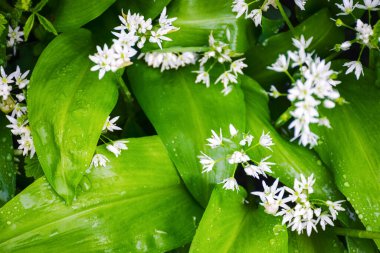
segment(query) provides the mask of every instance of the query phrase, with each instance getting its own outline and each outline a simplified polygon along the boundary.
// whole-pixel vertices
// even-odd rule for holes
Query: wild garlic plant
[[[279,2],[278,0],[257,0],[249,1],[248,3],[244,0],[234,0],[233,3],[232,7],[232,11],[236,13],[236,18],[240,18],[243,14],[246,19],[252,19],[256,27],[261,26],[262,20],[263,12],[267,12],[270,7],[278,9],[277,8],[279,7],[281,12],[282,10],[282,6],[278,6]],[[302,10],[306,9],[305,8],[306,0],[295,0],[294,3]],[[251,5],[255,7],[250,10]]]
[[[28,156],[33,157],[35,153],[35,149],[28,119],[28,113],[26,105],[26,88],[30,82],[27,78],[29,70],[22,73],[18,65],[15,71],[8,75],[6,73],[2,65],[0,68],[1,77],[0,82],[0,109],[5,113],[7,118],[10,123],[6,126],[10,128],[13,135],[18,137],[17,141],[19,150],[21,151],[23,156]]]
[[[18,44],[24,41],[23,36],[24,36],[24,32],[21,30],[20,26],[16,26],[15,28],[12,28],[12,26],[8,26],[7,44],[7,48],[8,47],[13,49],[13,55],[16,55],[16,48]]]
[[[370,51],[374,50],[379,51],[380,33],[380,24],[377,22],[374,28],[372,25],[375,21],[372,17],[374,13],[380,9],[380,1],[376,0],[365,0],[361,1],[353,0],[343,0],[342,4],[335,3],[341,12],[336,15],[341,16],[349,16],[355,22],[355,26],[353,27],[346,23],[341,19],[339,18],[335,20],[336,26],[346,28],[354,32],[356,37],[336,45],[334,49],[338,52],[350,50],[353,44],[359,45],[360,51],[356,60],[346,62],[343,66],[347,67],[345,74],[354,73],[357,79],[364,75],[362,59],[364,49],[366,48]],[[368,23],[363,19],[356,17],[354,13],[354,9],[361,9],[367,11]]]
[[[274,144],[269,133],[263,133],[256,142],[254,136],[248,133],[239,132],[231,123],[229,126],[229,137],[224,136],[221,129],[218,133],[212,130],[212,136],[207,139],[208,144],[206,145],[213,149],[217,150],[226,148],[227,146],[229,150],[235,150],[225,157],[216,158],[203,152],[198,157],[203,168],[202,173],[208,173],[214,169],[215,164],[226,161],[230,164],[236,165],[234,170],[229,177],[220,182],[224,184],[222,188],[230,190],[239,190],[239,187],[234,177],[237,166],[242,165],[246,174],[247,175],[258,179],[262,176],[267,178],[267,173],[272,173],[271,166],[275,164],[269,161],[270,157],[271,156],[263,157],[258,162],[250,158],[247,152],[259,148],[264,148],[270,150]]]
[[[305,230],[308,236],[310,236],[313,230],[318,233],[317,225],[319,224],[324,231],[327,225],[334,226],[334,222],[337,218],[338,213],[345,210],[342,206],[343,199],[337,201],[313,199],[312,194],[314,191],[313,186],[316,180],[312,173],[307,179],[302,173],[300,176],[300,180],[296,178],[294,181],[293,189],[285,186],[278,187],[279,182],[279,178],[269,187],[263,179],[262,184],[264,191],[254,191],[252,194],[260,197],[261,204],[265,209],[266,213],[282,217],[282,224],[286,224],[292,231],[297,231],[298,234],[302,234]]]
[[[103,47],[97,46],[97,53],[89,56],[90,58],[96,65],[91,68],[92,71],[99,71],[99,79],[102,79],[106,72],[110,71],[114,72],[120,69],[128,66],[132,64],[131,58],[137,55],[138,53],[137,49],[142,49],[147,41],[153,44],[157,44],[162,50],[162,41],[172,41],[167,35],[180,29],[172,25],[172,22],[176,20],[176,18],[168,18],[165,6],[158,20],[158,25],[152,25],[152,19],[146,19],[141,15],[137,13],[132,14],[129,10],[127,14],[123,13],[119,18],[121,22],[120,26],[115,27],[112,33],[117,39],[113,39],[113,44],[109,47],[105,44]]]
[[[340,93],[334,88],[341,82],[336,79],[338,73],[330,68],[332,64],[319,57],[313,52],[306,52],[312,41],[312,37],[306,40],[302,34],[299,39],[293,39],[293,45],[298,49],[295,51],[289,51],[285,54],[280,54],[275,63],[267,68],[277,72],[283,72],[289,77],[292,87],[289,89],[287,94],[282,94],[277,90],[275,86],[271,87],[270,95],[275,98],[282,96],[287,96],[292,105],[286,114],[294,118],[290,124],[288,129],[294,129],[294,136],[291,140],[299,139],[299,144],[312,148],[318,144],[319,136],[312,131],[311,125],[323,126],[329,128],[331,127],[328,119],[319,111],[319,107],[322,106],[327,109],[331,109],[335,107],[336,103],[343,103]],[[293,75],[289,72],[294,71]]]
[[[239,186],[234,174],[239,165],[241,165],[246,175],[260,181],[263,187],[263,191],[255,191],[250,193],[260,198],[260,203],[264,208],[265,212],[272,215],[282,217],[282,225],[286,224],[292,231],[296,231],[301,235],[305,230],[309,237],[313,230],[318,233],[317,226],[319,223],[324,231],[327,225],[335,226],[333,222],[337,219],[338,212],[346,210],[342,206],[343,200],[334,201],[328,200],[326,201],[312,198],[313,188],[315,180],[313,173],[307,178],[301,173],[300,180],[295,178],[293,188],[290,188],[285,186],[279,187],[279,179],[278,177],[270,187],[266,183],[267,175],[273,173],[271,167],[276,164],[268,160],[272,156],[262,157],[260,161],[255,161],[248,155],[248,151],[254,152],[254,148],[264,148],[272,151],[273,141],[269,134],[263,132],[259,140],[256,143],[254,136],[248,133],[241,133],[231,124],[229,124],[229,137],[223,136],[221,128],[218,133],[211,129],[212,136],[207,139],[207,145],[212,149],[226,149],[231,150],[230,154],[220,157],[213,157],[213,155],[203,152],[198,156],[202,169],[202,173],[208,173],[214,170],[215,165],[220,162],[228,161],[228,163],[236,165],[235,169],[230,176],[221,181],[225,190],[239,191]]]

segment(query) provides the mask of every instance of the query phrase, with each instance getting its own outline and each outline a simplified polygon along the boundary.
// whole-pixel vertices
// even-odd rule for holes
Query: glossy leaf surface
[[[209,173],[201,173],[202,168],[197,157],[206,147],[206,139],[210,137],[212,128],[218,132],[221,127],[225,135],[229,134],[228,129],[230,122],[238,129],[245,129],[245,109],[242,91],[237,87],[227,96],[221,95],[221,85],[213,85],[209,88],[199,84],[195,84],[195,74],[190,72],[195,68],[189,67],[180,69],[175,72],[163,72],[149,67],[143,63],[136,63],[128,69],[128,76],[131,82],[132,89],[140,104],[166,146],[171,157],[189,190],[200,203],[205,206],[215,184],[230,176],[233,166],[227,163],[218,163],[218,168]],[[224,157],[229,151],[225,149],[225,154],[218,154]]]
[[[63,34],[59,36],[49,44],[40,57],[31,77],[28,94],[28,107],[30,124],[38,157],[47,178],[54,188],[66,201],[71,202],[75,194],[75,190],[84,172],[89,166],[105,121],[115,105],[117,98],[116,77],[108,73],[102,80],[98,80],[97,73],[89,71],[92,64],[88,58],[95,48],[91,40],[91,32],[81,29],[74,32]]]
[[[157,136],[137,139],[130,139],[129,150],[125,151],[117,158],[103,147],[98,148],[98,152],[107,156],[110,161],[106,167],[95,168],[85,178],[81,185],[81,191],[72,206],[67,206],[55,193],[44,178],[39,179],[17,196],[0,210],[0,247],[2,252],[111,252],[164,252],[181,246],[191,241],[193,235],[202,210],[187,192],[169,158],[164,146]]]

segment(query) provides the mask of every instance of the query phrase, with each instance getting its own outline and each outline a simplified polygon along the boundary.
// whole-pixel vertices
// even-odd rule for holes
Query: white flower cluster
[[[323,105],[326,108],[330,109],[335,107],[335,103],[340,96],[339,92],[333,88],[341,82],[334,79],[338,73],[330,69],[330,63],[306,51],[313,38],[306,40],[303,35],[299,40],[293,38],[293,44],[299,50],[295,51],[288,51],[287,55],[280,55],[275,63],[267,68],[279,72],[285,72],[291,79],[293,88],[289,89],[287,97],[291,101],[294,108],[290,113],[294,120],[289,124],[289,129],[294,128],[294,137],[292,140],[299,138],[299,143],[305,146],[309,145],[313,148],[317,143],[319,137],[311,131],[310,126],[312,123],[331,128],[327,118],[321,116],[318,110],[319,105]],[[289,73],[288,68],[299,68],[300,75],[298,79],[294,79]],[[275,89],[272,88],[270,94],[278,95]]]
[[[344,200],[335,201],[335,202],[330,201],[314,200],[310,199],[310,195],[314,192],[313,187],[315,180],[313,174],[306,179],[304,175],[301,175],[301,180],[294,179],[294,189],[287,187],[278,187],[279,179],[276,179],[272,186],[268,187],[264,181],[262,183],[264,190],[263,192],[257,191],[251,193],[260,197],[261,203],[267,213],[277,216],[282,216],[282,224],[286,224],[293,231],[297,231],[299,235],[306,230],[307,235],[310,236],[313,229],[317,232],[317,226],[319,223],[323,230],[325,230],[326,225],[334,226],[333,221],[337,219],[338,212],[346,210],[340,205]],[[284,197],[285,192],[289,193]],[[317,206],[323,206],[324,208],[319,207]]]
[[[140,49],[144,46],[147,40],[151,43],[155,43],[162,49],[162,41],[172,41],[166,35],[179,29],[171,24],[177,18],[168,18],[166,14],[166,6],[160,15],[157,26],[152,26],[152,20],[150,19],[145,20],[143,16],[138,14],[131,14],[129,10],[127,14],[122,13],[120,17],[121,25],[114,28],[117,31],[111,32],[116,36],[111,47],[109,47],[105,44],[103,48],[97,45],[97,54],[88,56],[96,65],[91,68],[91,71],[99,71],[99,79],[103,78],[106,72],[110,71],[114,72],[119,69],[128,66],[132,64],[131,60],[137,53],[136,47]]]
[[[106,147],[107,150],[112,153],[117,157],[120,155],[122,150],[126,150],[128,149],[127,145],[128,141],[124,140],[120,141],[112,141],[111,144],[107,144]],[[105,155],[99,154],[95,154],[92,159],[91,164],[87,171],[85,172],[90,173],[92,167],[106,167],[107,163],[109,160]],[[102,131],[103,134],[107,132],[112,132],[116,130],[121,130],[123,129],[116,125],[116,121],[119,119],[119,115],[111,119],[109,115],[106,120],[103,126]],[[102,140],[102,136],[100,139]]]
[[[197,54],[192,52],[172,53],[173,52],[163,53],[155,52],[151,53],[139,54],[139,58],[143,57],[146,63],[150,66],[154,68],[160,68],[162,72],[166,70],[175,69],[186,66],[186,65],[195,64],[197,59]]]
[[[30,81],[26,78],[29,72],[29,70],[23,73],[20,70],[18,65],[15,71],[7,76],[4,69],[1,65],[0,70],[1,75],[0,82],[0,105],[1,109],[5,112],[9,112],[11,111],[10,115],[5,115],[11,124],[6,126],[11,129],[12,134],[20,137],[17,141],[19,145],[18,149],[21,150],[24,156],[30,155],[30,157],[34,157],[35,151],[34,144],[29,125],[27,113],[27,108],[25,104],[25,94],[23,90],[25,89],[29,82]],[[15,93],[15,98],[11,95]]]
[[[275,0],[263,0],[262,3],[259,8],[255,8],[250,11],[249,10],[249,5],[250,5],[259,1],[255,0],[248,3],[245,2],[245,0],[235,0],[233,1],[232,10],[233,12],[237,13],[236,19],[237,18],[238,18],[244,14],[246,19],[252,19],[256,27],[261,25],[263,12],[265,12],[272,6],[273,8],[277,8],[277,4],[276,4]],[[294,0],[295,4],[302,10],[306,9],[304,7],[306,3],[306,0]]]
[[[16,53],[16,47],[19,43],[24,41],[22,37],[24,35],[23,31],[20,30],[20,26],[17,26],[13,29],[10,25],[8,28],[8,34],[7,47],[9,47],[13,48],[13,55],[17,54]]]
[[[357,8],[367,10],[370,12],[379,10],[380,4],[380,0],[364,0],[362,5],[357,2],[355,4],[353,0],[343,0],[342,4],[335,4],[342,12],[336,15],[349,15],[356,20],[356,24],[355,29],[347,25],[340,19],[336,20],[336,26],[343,26],[352,30],[356,33],[356,38],[349,41],[346,41],[341,44],[337,44],[335,47],[335,51],[346,51],[350,49],[352,44],[356,43],[361,46],[361,51],[357,60],[348,62],[343,65],[343,66],[347,67],[346,74],[353,72],[358,80],[362,74],[364,76],[363,68],[362,64],[360,60],[362,53],[365,47],[369,48],[369,50],[374,49],[380,50],[378,44],[380,39],[377,34],[377,38],[373,38],[375,35],[371,24],[363,22],[361,19],[355,17],[352,12]]]
[[[225,64],[229,64],[228,68],[216,79],[215,84],[221,82],[225,88],[221,91],[225,95],[229,94],[232,91],[233,87],[230,83],[238,83],[237,79],[239,74],[243,74],[242,69],[248,66],[244,62],[245,58],[238,59],[234,61],[231,60],[236,54],[230,49],[229,45],[221,41],[215,40],[215,39],[212,33],[209,36],[209,51],[205,52],[199,60],[200,65],[200,69],[197,71],[192,71],[197,74],[195,83],[204,83],[206,87],[210,87],[210,77],[209,73],[216,63],[222,64],[225,68]],[[228,41],[229,39],[229,31],[226,31]],[[208,65],[209,61],[212,61],[211,65]],[[205,70],[207,64],[209,67]]]
[[[258,146],[271,150],[271,146],[274,145],[270,136],[269,133],[263,133],[257,143],[253,145],[254,136],[246,133],[239,133],[231,123],[229,127],[230,133],[229,138],[223,137],[221,128],[219,134],[212,130],[212,137],[207,139],[208,143],[207,145],[212,149],[224,148],[227,144],[231,150],[235,150],[231,154],[223,158],[223,161],[211,157],[203,152],[198,157],[203,168],[201,173],[207,173],[213,170],[214,166],[217,162],[225,162],[226,159],[229,164],[241,164],[243,167],[246,174],[258,179],[261,176],[267,177],[266,173],[272,173],[271,168],[274,163],[268,161],[270,156],[264,158],[258,162],[251,159],[247,154],[248,151]],[[223,188],[229,190],[239,190],[238,184],[234,176],[235,171],[231,176],[220,182],[224,184]]]

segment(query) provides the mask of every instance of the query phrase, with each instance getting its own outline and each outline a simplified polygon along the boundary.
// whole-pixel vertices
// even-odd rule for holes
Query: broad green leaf
[[[115,2],[115,0],[99,0],[95,1],[81,0],[60,0],[56,8],[56,12],[54,14],[55,20],[54,25],[59,32],[67,31],[78,28],[101,15],[101,14]]]
[[[316,149],[323,161],[331,167],[334,174],[335,182],[340,191],[345,195],[356,211],[360,219],[368,230],[380,231],[380,200],[379,196],[380,188],[380,175],[379,171],[380,157],[380,151],[379,147],[380,137],[380,133],[378,130],[378,122],[380,122],[380,90],[374,86],[375,80],[373,73],[368,71],[360,80],[356,80],[353,74],[339,77],[342,83],[339,87],[341,94],[349,103],[330,110],[323,111],[329,119],[333,129],[318,128],[317,130],[321,138],[322,144],[316,147]],[[380,245],[380,241],[377,241],[378,248]]]
[[[72,206],[67,206],[51,188],[44,177],[36,181],[3,207],[0,211],[0,248],[3,253],[10,252],[14,253],[37,252],[163,252],[177,248],[190,242],[195,232],[196,224],[201,215],[202,210],[192,198],[183,185],[162,143],[157,136],[137,139],[130,139],[129,150],[125,151],[117,158],[103,147],[98,148],[99,153],[106,155],[110,161],[105,168],[95,168],[86,177],[86,182],[82,182],[82,189]]]
[[[13,139],[10,130],[5,126],[9,123],[4,114],[0,111],[0,207],[13,197],[15,193],[16,183],[16,172],[14,163],[14,159]]]
[[[291,253],[301,252],[304,253],[321,253],[319,252],[328,253],[341,253],[346,252],[341,242],[337,236],[330,230],[325,231],[320,231],[317,233],[313,232],[313,234],[309,237],[305,234],[300,235],[294,232],[288,233],[289,241],[289,247],[288,252]]]
[[[249,131],[258,138],[262,132],[269,132],[275,144],[272,148],[273,152],[267,151],[265,155],[271,155],[271,160],[277,164],[273,167],[274,176],[279,177],[281,182],[291,187],[293,186],[294,179],[299,177],[300,173],[306,176],[310,176],[313,173],[316,179],[314,187],[315,192],[313,193],[317,198],[338,200],[343,198],[334,185],[332,177],[328,170],[322,164],[318,157],[307,149],[300,146],[296,143],[292,143],[282,137],[271,124],[270,118],[270,114],[268,106],[268,97],[266,93],[257,82],[246,76],[245,76],[242,83],[245,97],[246,107],[247,131]],[[262,157],[262,154],[256,154],[252,152],[252,156]]]
[[[24,166],[25,174],[27,177],[32,177],[35,179],[37,179],[45,175],[44,174],[44,173],[40,163],[39,162],[37,157],[35,156],[32,158],[26,157],[24,162]]]
[[[288,241],[286,227],[281,225],[281,219],[265,213],[262,208],[255,209],[245,204],[244,195],[240,192],[226,191],[220,185],[214,189],[208,205],[199,225],[191,246],[190,252],[217,252],[221,253],[226,252],[258,252],[263,253],[268,252],[272,253],[283,252],[287,252],[288,246]]]
[[[246,55],[248,67],[245,73],[255,79],[262,85],[266,87],[273,84],[286,77],[286,75],[282,73],[278,73],[266,68],[275,62],[279,54],[285,54],[289,50],[295,50],[295,47],[293,47],[291,38],[293,37],[290,31],[275,35],[269,38],[261,44],[253,45]],[[307,38],[314,37],[309,49],[311,51],[315,50],[318,55],[325,56],[331,54],[331,50],[335,44],[344,41],[344,34],[343,29],[337,28],[331,18],[329,11],[327,9],[323,9],[315,14],[299,25],[295,29],[298,35],[302,34]]]
[[[8,28],[7,23],[8,23],[4,15],[0,13],[0,63],[2,66],[5,62],[6,58],[6,53],[7,45],[6,47],[7,40],[7,36]]]
[[[129,9],[132,13],[138,13],[142,15],[146,18],[151,18],[153,19],[157,17],[162,12],[163,8],[169,4],[172,0],[154,0],[156,1],[148,0],[140,0],[138,1],[118,1],[117,3],[120,10],[123,9],[126,14]]]
[[[230,176],[232,167],[226,162],[218,163],[216,169],[209,173],[201,173],[202,168],[197,157],[205,149],[206,139],[210,137],[212,129],[218,131],[222,127],[224,135],[229,135],[228,129],[231,122],[237,129],[245,129],[245,110],[242,91],[237,87],[226,97],[221,92],[221,85],[213,85],[209,88],[199,84],[195,84],[195,74],[191,72],[195,69],[191,67],[182,68],[176,71],[161,72],[157,69],[150,68],[145,64],[139,62],[128,68],[128,76],[133,91],[139,103],[150,120],[169,151],[169,155],[175,164],[186,185],[195,198],[205,207],[215,184]],[[218,154],[224,156],[229,152],[226,147],[225,154]]]
[[[33,12],[28,18],[23,28],[24,35],[25,39],[25,41],[27,41],[30,33],[33,27],[35,18],[35,14]]]
[[[56,30],[51,22],[47,19],[41,15],[37,13],[38,14],[36,14],[40,23],[44,28],[45,30],[54,34],[54,35],[58,35]]]
[[[47,178],[57,192],[69,203],[74,197],[76,188],[80,181],[84,172],[89,166],[104,123],[117,101],[116,76],[109,74],[99,81],[97,74],[90,71],[91,63],[88,57],[96,48],[91,41],[91,33],[83,28],[74,32],[62,34],[50,43],[43,52],[38,61],[31,77],[28,93],[28,107],[30,124],[38,157]]]
[[[347,246],[348,250],[348,253],[378,253],[378,250],[375,243],[371,240],[365,239],[361,239],[349,237],[346,237]]]
[[[248,26],[251,22],[242,18],[241,19],[237,19],[231,8],[232,4],[232,0],[210,0],[206,1],[202,0],[177,0],[172,2],[168,11],[168,17],[177,17],[177,20],[173,24],[173,25],[180,28],[180,30],[169,35],[172,41],[163,44],[165,48],[181,48],[204,47],[209,46],[208,41],[208,37],[211,32],[219,39],[225,39],[226,29],[230,30],[231,44],[231,48],[235,51],[242,53],[248,49],[249,43],[247,32]],[[145,48],[146,52],[152,48]]]

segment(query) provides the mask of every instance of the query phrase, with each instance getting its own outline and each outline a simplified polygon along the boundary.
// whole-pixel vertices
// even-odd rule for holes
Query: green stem
[[[210,47],[172,47],[170,48],[158,49],[147,52],[148,53],[169,53],[169,52],[173,53],[190,52],[206,52],[210,50]]]
[[[278,128],[279,128],[288,122],[292,117],[290,113],[290,112],[294,110],[294,107],[292,106],[290,106],[284,113],[280,115],[280,116],[275,122],[275,127]]]
[[[380,232],[367,231],[363,230],[352,229],[346,228],[342,228],[336,227],[332,229],[334,230],[335,234],[345,236],[360,238],[367,239],[380,239]]]
[[[333,53],[326,57],[325,60],[327,62],[328,62],[334,59],[338,56],[339,56],[341,52],[333,52]]]
[[[283,72],[288,76],[292,83],[295,83],[296,82],[294,78],[290,75],[290,74],[287,70]]]
[[[288,18],[279,0],[275,0],[276,5],[277,5],[280,12],[284,20],[294,37],[296,36],[296,33],[294,28],[292,24]]]
[[[121,76],[118,79],[118,83],[119,87],[122,92],[122,97],[123,95],[124,101],[128,104],[129,104],[133,103],[133,99],[132,95],[129,90],[125,83],[124,82]]]

